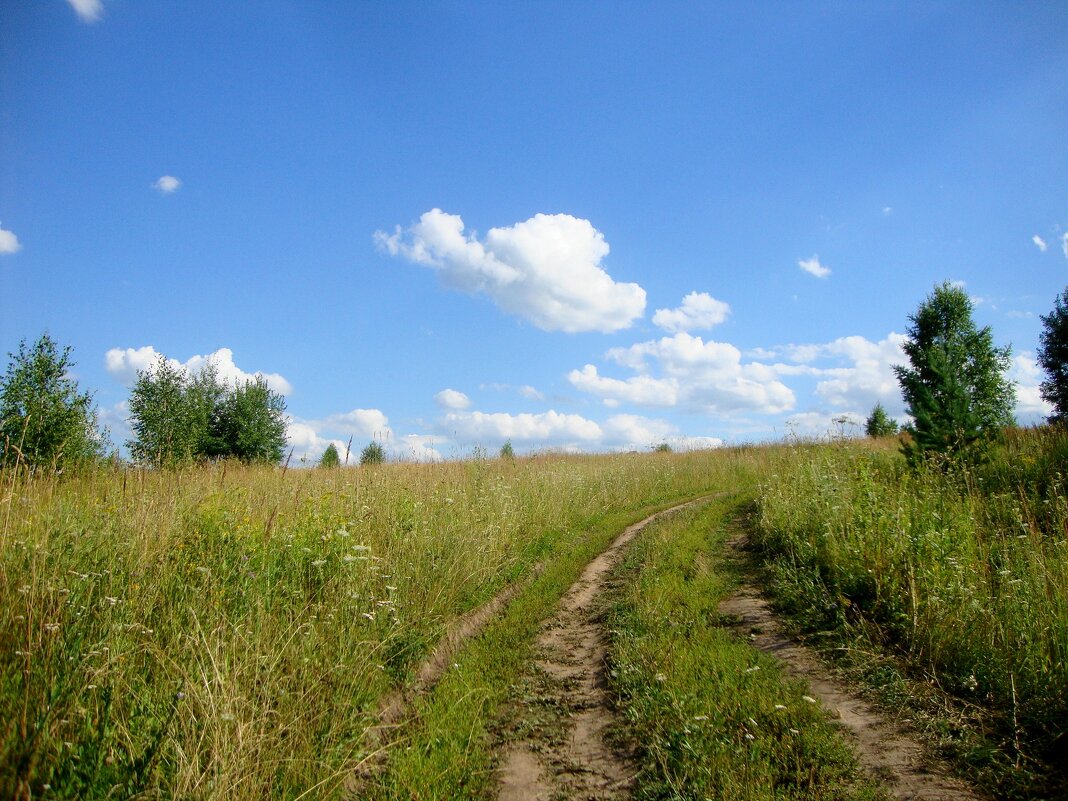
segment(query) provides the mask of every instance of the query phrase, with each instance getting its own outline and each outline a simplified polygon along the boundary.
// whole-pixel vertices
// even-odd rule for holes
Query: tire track
[[[565,593],[554,616],[546,622],[536,644],[536,667],[549,703],[566,713],[566,735],[561,737],[528,736],[508,745],[499,762],[498,801],[546,801],[563,797],[602,801],[628,797],[637,771],[633,758],[626,750],[609,742],[606,733],[616,720],[605,678],[606,639],[599,619],[598,601],[613,569],[620,563],[624,549],[644,527],[661,517],[712,499],[708,496],[661,511],[625,529],[605,551],[589,562],[576,582]]]
[[[815,653],[784,634],[778,619],[756,585],[745,583],[718,607],[722,614],[738,620],[738,626],[745,629],[750,643],[756,648],[775,657],[784,671],[808,684],[812,696],[816,697],[849,735],[861,764],[880,782],[892,797],[901,801],[978,801],[982,798],[963,782],[949,775],[946,767],[928,759],[920,741],[877,711],[831,676]],[[725,546],[739,562],[744,561],[743,551],[748,547],[748,535],[742,534],[731,538]]]

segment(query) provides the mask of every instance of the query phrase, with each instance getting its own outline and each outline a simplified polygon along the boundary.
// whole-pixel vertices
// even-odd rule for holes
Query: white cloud
[[[685,333],[679,333],[674,336],[609,350],[606,355],[608,359],[639,373],[624,380],[601,376],[592,364],[570,372],[569,381],[578,389],[601,397],[607,402],[666,407],[678,406],[711,414],[728,414],[744,411],[774,414],[793,408],[794,394],[768,366],[754,362],[742,364],[740,351],[731,344],[710,341]],[[659,375],[651,375],[654,366]]]
[[[334,444],[343,462],[347,448],[352,447],[347,464],[356,464],[359,460],[359,453],[368,442],[375,441],[381,443],[388,457],[396,459],[425,461],[441,459],[441,455],[431,448],[432,438],[408,436],[397,439],[389,425],[387,416],[378,409],[365,409],[358,408],[342,413],[336,413],[321,419],[309,419],[289,418],[287,422],[287,435],[295,457],[315,464],[330,444]]]
[[[577,390],[600,396],[604,399],[607,405],[617,405],[620,401],[637,405],[671,407],[678,403],[679,389],[677,381],[656,378],[644,375],[635,376],[624,380],[600,376],[595,365],[587,364],[580,370],[572,370],[567,377]]]
[[[100,20],[103,15],[103,0],[66,0],[74,10],[82,21],[88,23],[92,23]]]
[[[804,412],[789,416],[785,421],[785,426],[788,434],[797,437],[805,439],[813,438],[820,439],[845,436],[849,437],[861,435],[864,431],[865,417],[855,413],[841,413],[831,414],[820,412]]]
[[[544,400],[544,395],[534,387],[529,385],[524,385],[519,388],[519,392],[521,396],[529,400]]]
[[[799,260],[798,265],[802,270],[818,278],[827,278],[832,272],[830,268],[820,263],[818,255],[813,255],[811,258]]]
[[[9,230],[4,229],[0,225],[0,254],[13,254],[17,252],[21,249],[21,245],[15,233]]]
[[[1016,414],[1021,418],[1020,422],[1026,424],[1039,422],[1053,413],[1053,406],[1042,398],[1040,386],[1045,377],[1032,352],[1021,352],[1013,357],[1012,364],[1008,372],[1008,378],[1016,383]]]
[[[1031,240],[1041,252],[1046,252],[1048,247],[1044,239],[1040,236],[1036,234],[1037,235],[1032,236]]]
[[[889,206],[885,206],[882,210],[883,216],[891,216],[893,213],[893,208]]]
[[[184,363],[168,357],[167,362],[176,368],[197,372],[210,362],[215,366],[219,379],[234,387],[262,377],[269,388],[282,395],[289,395],[294,390],[289,381],[279,374],[259,371],[249,373],[238,367],[234,361],[232,349],[221,348],[207,355],[194,355]],[[138,372],[154,369],[161,355],[152,345],[139,348],[111,348],[105,355],[105,367],[108,373],[125,385],[130,386],[136,381]]]
[[[460,412],[449,412],[440,422],[441,429],[454,436],[456,440],[476,443],[487,442],[502,442],[506,440],[534,442],[546,444],[580,441],[591,442],[599,441],[603,436],[602,428],[595,422],[575,414],[563,414],[552,410],[536,414],[525,413],[514,415],[508,413]]]
[[[646,450],[677,436],[677,428],[666,421],[629,414],[619,414],[606,420],[603,427],[607,444],[615,446],[618,450]]]
[[[169,194],[178,190],[182,184],[181,180],[176,177],[169,175],[163,175],[152,186],[163,194]]]
[[[471,402],[468,396],[461,392],[447,388],[437,393],[433,398],[440,408],[456,410],[462,410],[468,408]]]
[[[685,296],[681,306],[676,309],[658,309],[653,316],[652,323],[672,333],[705,329],[709,329],[723,322],[730,313],[730,305],[714,298],[707,293],[699,293],[695,291]]]
[[[769,367],[780,375],[808,375],[822,379],[816,384],[815,393],[825,403],[832,407],[857,412],[868,410],[878,402],[889,410],[897,410],[902,408],[899,385],[892,369],[894,365],[907,363],[907,358],[901,348],[906,336],[891,332],[886,338],[876,343],[859,336],[847,336],[822,344],[788,345],[776,350],[789,364],[776,363]]]
[[[404,461],[433,462],[442,461],[443,457],[439,449],[440,445],[449,442],[443,438],[432,435],[412,435],[404,435],[398,440],[389,444],[386,451],[391,453],[397,458]]]
[[[1068,258],[1068,233],[1062,234],[1062,250],[1066,258]]]
[[[346,436],[360,437],[370,439],[387,439],[392,437],[392,431],[389,426],[387,416],[378,409],[365,409],[357,408],[348,412],[333,414],[320,421],[308,421],[319,430],[324,430]]]
[[[522,317],[543,330],[571,333],[589,331],[613,332],[628,327],[645,312],[646,292],[635,283],[616,283],[600,265],[610,249],[602,234],[589,221],[564,214],[540,214],[507,228],[492,228],[481,242],[475,233],[465,234],[462,217],[434,209],[423,214],[418,223],[404,231],[398,226],[392,235],[378,230],[373,237],[381,250],[436,270],[447,285],[467,292],[485,294],[504,311]]]

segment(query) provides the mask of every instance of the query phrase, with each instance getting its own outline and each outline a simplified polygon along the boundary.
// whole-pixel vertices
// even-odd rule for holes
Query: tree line
[[[282,459],[286,444],[285,398],[269,388],[262,376],[232,385],[219,378],[216,367],[210,362],[194,373],[161,357],[153,367],[138,372],[129,400],[131,438],[126,443],[132,461],[161,468],[205,460],[232,458],[247,462],[277,463]],[[3,465],[25,464],[31,467],[59,469],[100,461],[106,457],[110,436],[101,425],[90,393],[81,391],[71,373],[75,365],[70,346],[61,348],[46,332],[32,346],[22,340],[0,382],[0,442]]]
[[[910,317],[903,349],[909,364],[894,367],[909,417],[903,449],[911,464],[967,455],[1014,422],[1015,387],[1005,374],[1011,363],[1011,348],[995,346],[990,327],[978,328],[973,320],[973,303],[963,290],[947,282],[937,286]],[[232,457],[245,462],[279,463],[286,448],[285,398],[259,377],[232,385],[220,379],[213,363],[192,372],[161,357],[153,367],[139,372],[129,400],[131,438],[126,444],[133,462],[160,467]],[[73,374],[72,348],[59,346],[46,332],[31,346],[23,339],[0,380],[0,465],[56,469],[87,464],[105,459],[110,442],[90,393],[81,391]],[[1042,321],[1038,362],[1046,374],[1040,393],[1052,406],[1051,424],[1068,422],[1068,286]],[[866,421],[866,433],[875,437],[899,433],[897,424],[878,403]],[[360,454],[361,465],[384,461],[382,445],[373,441]],[[320,464],[327,467],[341,464],[336,446],[329,445]]]

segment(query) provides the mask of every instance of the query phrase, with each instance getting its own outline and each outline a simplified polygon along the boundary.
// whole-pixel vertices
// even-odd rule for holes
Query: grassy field
[[[78,475],[31,477],[13,470],[0,475],[0,798],[341,798],[351,775],[377,745],[367,735],[382,695],[405,682],[451,622],[513,582],[520,590],[502,614],[462,651],[434,691],[418,699],[382,771],[360,790],[372,798],[488,798],[493,790],[492,729],[529,657],[533,634],[584,565],[627,525],[653,511],[709,492],[732,490],[736,503],[757,500],[759,534],[777,594],[811,629],[867,638],[865,647],[936,681],[948,695],[984,713],[976,719],[994,729],[986,765],[1044,782],[1041,765],[1063,741],[1068,689],[1068,509],[1065,435],[1040,431],[1015,434],[980,467],[957,477],[907,473],[894,443],[841,443],[587,457],[553,456],[327,470],[289,470],[222,465],[172,472],[103,469]],[[619,693],[630,705],[632,726],[663,746],[646,769],[648,797],[682,797],[711,780],[704,769],[735,777],[739,709],[716,708],[695,677],[713,669],[732,694],[792,710],[770,741],[748,745],[749,784],[733,798],[868,798],[840,746],[771,669],[744,673],[761,659],[711,630],[694,630],[694,652],[650,676],[646,653],[672,647],[656,639],[657,619],[705,620],[729,580],[713,564],[728,510],[720,504],[703,516],[661,526],[636,542],[614,629]],[[807,791],[777,797],[774,787],[792,782]],[[1006,795],[1031,785],[998,777]]]
[[[605,518],[616,520],[704,490],[723,475],[721,454],[471,460],[434,466],[398,464],[372,469],[293,471],[228,465],[177,472],[102,470],[82,475],[32,478],[5,472],[0,525],[0,797],[100,798],[130,794],[223,799],[335,795],[366,752],[365,733],[379,695],[404,678],[452,619],[584,538]]]
[[[869,780],[860,775],[853,755],[800,682],[784,679],[773,659],[757,651],[719,624],[717,606],[735,586],[734,576],[721,557],[725,541],[737,523],[748,494],[744,492],[657,524],[633,546],[624,569],[625,581],[608,619],[612,637],[611,681],[625,711],[629,736],[641,745],[642,762],[636,797],[642,799],[714,798],[747,801],[770,799],[819,801],[829,799],[858,801],[884,798]]]
[[[772,589],[805,631],[830,633],[829,644],[860,655],[857,666],[899,703],[922,697],[943,712],[933,725],[981,785],[1013,797],[1043,797],[1050,784],[1064,781],[1047,770],[1048,764],[1068,764],[1065,721],[1068,714],[1068,437],[1063,430],[1010,431],[1003,443],[990,449],[985,460],[960,472],[908,471],[895,449],[858,446],[801,446],[783,456],[760,490],[758,539],[769,561]],[[971,726],[946,726],[954,715]]]

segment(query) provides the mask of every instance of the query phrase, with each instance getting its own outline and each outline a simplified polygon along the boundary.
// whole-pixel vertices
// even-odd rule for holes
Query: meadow
[[[271,798],[489,798],[493,791],[493,731],[529,657],[530,639],[575,576],[623,527],[660,508],[718,491],[732,494],[715,519],[694,514],[682,528],[661,527],[635,544],[615,613],[614,664],[630,666],[615,687],[634,727],[671,724],[653,705],[677,690],[708,718],[720,715],[695,694],[707,667],[655,667],[666,646],[638,636],[654,615],[672,614],[709,640],[694,657],[749,665],[746,649],[719,630],[709,600],[729,590],[730,580],[712,571],[727,519],[752,527],[776,595],[809,630],[859,636],[907,673],[935,678],[945,693],[984,711],[989,759],[1005,773],[1039,767],[1063,740],[1068,688],[1068,512],[1065,434],[1046,429],[1013,434],[981,465],[957,475],[908,472],[893,440],[767,446],[694,452],[472,459],[438,464],[295,470],[222,464],[170,471],[105,468],[58,476],[6,469],[0,477],[0,798]],[[350,779],[380,746],[369,736],[382,696],[407,682],[450,624],[509,585],[519,590],[502,615],[464,649],[433,692],[416,699],[412,724],[399,735],[382,774],[354,791]],[[760,767],[765,796],[748,787],[729,797],[873,798],[829,733],[813,728],[802,744]],[[666,753],[650,754],[641,797],[688,797],[686,771]],[[773,683],[751,703],[765,706],[773,696],[797,711],[784,730],[809,731],[816,716],[797,700],[802,690]],[[656,743],[684,741],[680,734],[658,730]],[[775,796],[777,783],[794,781],[796,794]],[[704,746],[722,750],[722,739],[706,732]],[[687,590],[674,599],[664,588],[669,580]],[[743,703],[730,716],[755,717]]]
[[[454,619],[579,539],[602,518],[638,517],[661,502],[695,495],[722,477],[721,455],[552,457],[511,460],[476,459],[439,465],[394,464],[373,468],[296,471],[228,464],[177,471],[102,469],[77,475],[32,477],[4,472],[0,579],[0,797],[91,798],[130,795],[201,798],[330,797],[366,755],[365,735],[380,695],[403,679]]]

